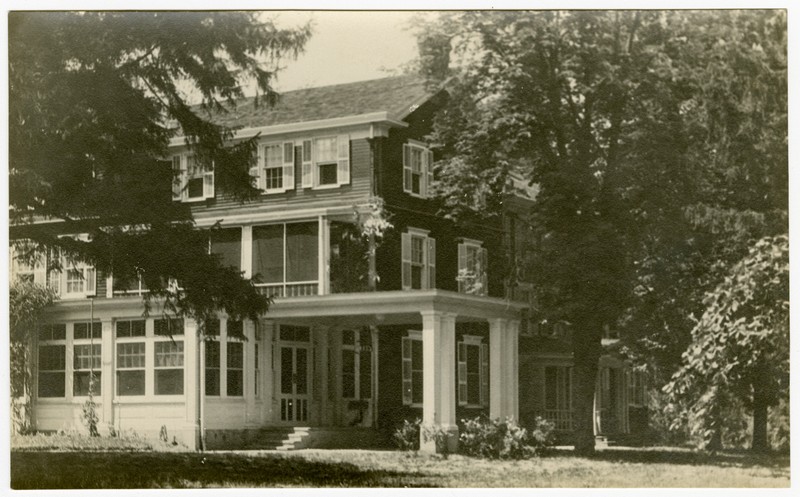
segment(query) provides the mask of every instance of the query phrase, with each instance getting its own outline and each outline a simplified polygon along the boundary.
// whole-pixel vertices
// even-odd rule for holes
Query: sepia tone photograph
[[[340,10],[24,10],[17,4],[7,15],[9,414],[11,490],[261,488],[790,488],[788,9]]]

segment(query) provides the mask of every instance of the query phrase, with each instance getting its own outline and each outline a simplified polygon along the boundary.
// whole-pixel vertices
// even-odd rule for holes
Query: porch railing
[[[287,298],[318,295],[319,281],[306,281],[304,282],[278,283],[274,284],[262,284],[258,285],[260,293],[268,295],[277,298]]]
[[[569,431],[573,430],[573,414],[571,410],[544,410],[539,414],[545,419],[555,424],[555,429],[561,431]]]

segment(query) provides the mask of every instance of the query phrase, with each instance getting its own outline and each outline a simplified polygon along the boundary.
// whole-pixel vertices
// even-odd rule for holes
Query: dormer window
[[[428,198],[431,193],[431,188],[433,181],[433,155],[431,151],[420,143],[416,142],[411,142],[403,145],[403,191],[411,195],[423,198]]]

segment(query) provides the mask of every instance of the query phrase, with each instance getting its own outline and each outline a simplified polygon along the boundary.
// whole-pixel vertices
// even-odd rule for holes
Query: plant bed
[[[76,433],[48,433],[40,432],[35,434],[21,435],[12,435],[10,442],[12,451],[174,451],[187,450],[185,446],[168,444],[160,441],[154,442],[132,433],[128,433],[113,437],[109,436],[92,437],[84,434]]]

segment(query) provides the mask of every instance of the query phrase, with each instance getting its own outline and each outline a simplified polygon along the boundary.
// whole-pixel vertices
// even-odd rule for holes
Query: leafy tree
[[[171,201],[170,185],[175,179],[170,165],[165,163],[170,139],[180,132],[201,164],[214,170],[216,188],[244,202],[257,194],[248,173],[258,139],[232,141],[234,130],[212,123],[212,114],[223,112],[243,94],[242,85],[252,80],[258,89],[257,103],[272,105],[278,97],[271,84],[279,59],[299,53],[310,35],[309,27],[284,31],[255,13],[167,12],[13,12],[9,14],[10,150],[9,190],[12,240],[29,240],[35,249],[24,252],[29,261],[55,250],[75,261],[86,261],[123,282],[141,277],[149,292],[147,299],[163,299],[164,310],[202,318],[222,308],[234,318],[256,318],[267,310],[268,300],[257,292],[254,284],[207,252],[208,230],[195,230],[189,205]],[[60,237],[59,233],[86,233],[89,241]],[[193,91],[202,101],[196,107],[188,104]],[[37,220],[56,220],[60,223],[33,223]]]
[[[769,129],[755,130],[758,105],[749,117],[729,105],[744,93],[757,100],[757,87],[780,77],[780,67],[770,66],[780,59],[781,16],[759,12],[490,12],[449,13],[421,30],[422,64],[428,64],[426,75],[448,75],[451,100],[436,120],[433,141],[442,144],[444,159],[437,164],[439,192],[449,216],[467,217],[502,211],[510,172],[517,171],[539,187],[528,218],[537,237],[528,249],[539,314],[544,318],[568,320],[572,325],[576,388],[576,451],[589,454],[594,446],[592,423],[594,387],[604,327],[625,327],[647,318],[631,309],[676,291],[687,295],[660,310],[638,340],[666,348],[665,357],[677,357],[689,342],[686,314],[699,307],[698,281],[708,278],[709,255],[722,247],[712,226],[755,220],[763,226],[762,212],[781,206],[785,184],[770,174],[785,165],[774,145],[782,139],[780,87],[768,95],[777,96],[760,123]],[[736,48],[749,47],[733,64],[726,61],[727,51],[713,48],[731,41]],[[435,44],[450,44],[450,72],[442,71],[442,52]],[[755,212],[732,211],[736,207],[755,205],[766,188],[771,193]],[[727,100],[720,97],[725,80],[733,88],[732,77],[743,82]],[[750,163],[768,151],[775,161]],[[677,280],[692,284],[685,290],[669,286]],[[765,135],[776,132],[776,138],[763,143]],[[662,332],[667,317],[674,328]],[[736,141],[749,130],[747,141]],[[716,159],[723,150],[727,158]]]
[[[778,404],[781,399],[788,400],[789,362],[789,253],[788,236],[764,237],[752,247],[748,255],[731,269],[725,280],[705,296],[706,309],[693,331],[692,345],[683,355],[683,364],[665,388],[682,414],[696,422],[694,428],[701,436],[706,446],[718,449],[720,429],[726,407],[735,399],[743,400],[753,411],[753,430],[752,447],[755,451],[768,449],[767,432],[768,407]]]
[[[25,432],[30,428],[29,405],[31,390],[31,380],[30,376],[31,354],[29,343],[37,331],[39,323],[46,308],[54,302],[55,296],[52,290],[23,280],[16,280],[11,284],[9,298],[9,322],[11,409],[13,427],[16,432]]]

